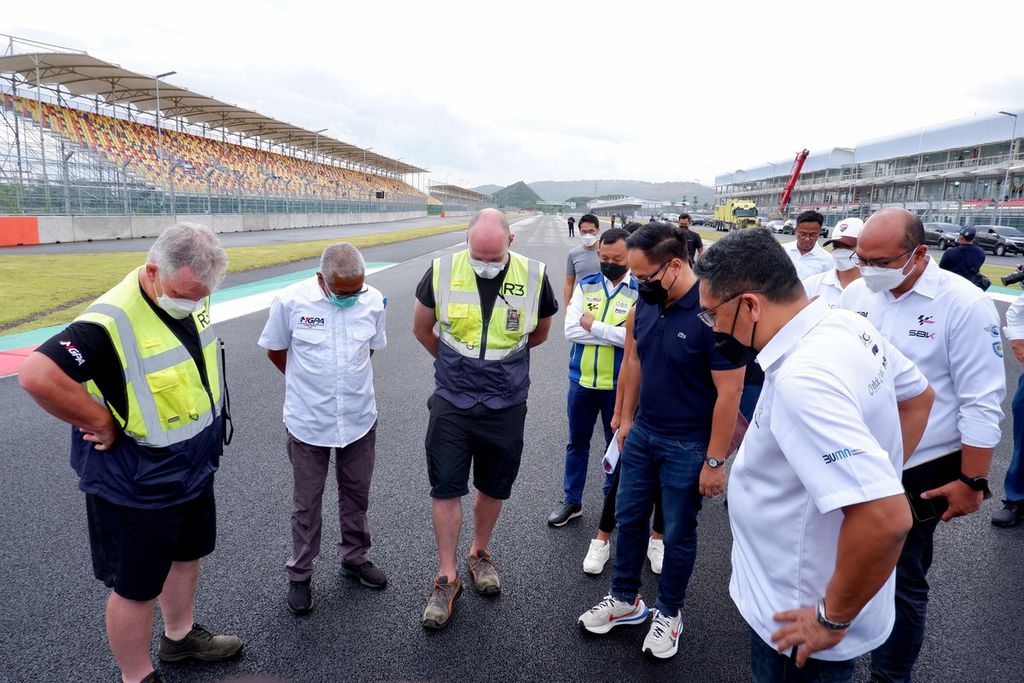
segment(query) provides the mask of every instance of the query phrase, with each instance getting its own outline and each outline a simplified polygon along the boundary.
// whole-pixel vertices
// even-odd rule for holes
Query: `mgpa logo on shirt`
[[[325,320],[322,316],[301,315],[298,322],[298,327],[302,329],[323,329],[325,326]]]

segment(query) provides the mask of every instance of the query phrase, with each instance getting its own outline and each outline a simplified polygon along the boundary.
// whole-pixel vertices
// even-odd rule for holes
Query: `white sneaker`
[[[609,559],[610,555],[610,542],[597,539],[592,539],[587,553],[583,563],[583,569],[585,573],[593,575],[601,574],[605,565]]]
[[[674,617],[669,617],[663,614],[657,609],[652,609],[652,625],[643,643],[642,650],[646,654],[663,659],[669,658],[676,654],[680,635],[683,627],[681,616],[681,611]]]
[[[648,546],[647,555],[650,562],[652,572],[657,575],[661,575],[664,558],[664,543],[662,539],[650,538]]]
[[[578,622],[580,627],[592,633],[601,634],[606,633],[618,625],[626,625],[639,624],[646,620],[649,611],[646,605],[639,595],[633,604],[607,596],[599,603],[579,617]]]

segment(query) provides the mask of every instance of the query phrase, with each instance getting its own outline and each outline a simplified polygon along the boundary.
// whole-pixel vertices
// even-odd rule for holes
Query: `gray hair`
[[[164,230],[148,251],[147,262],[154,263],[163,275],[169,276],[186,266],[191,270],[195,279],[212,291],[220,284],[227,270],[227,256],[217,236],[206,226],[194,223],[180,222]]]
[[[365,274],[365,264],[364,259],[359,250],[350,243],[342,242],[326,248],[322,254],[320,262],[320,273],[327,279],[338,277],[345,279],[351,279]]]
[[[759,291],[770,301],[777,303],[788,303],[797,299],[804,290],[793,263],[781,245],[767,229],[749,228],[730,232],[710,245],[696,262],[694,269],[695,273],[707,287],[712,295],[723,301],[744,292]]]

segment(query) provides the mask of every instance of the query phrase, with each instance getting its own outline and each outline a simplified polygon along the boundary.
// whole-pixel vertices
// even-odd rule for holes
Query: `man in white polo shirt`
[[[992,301],[966,279],[942,269],[928,256],[921,220],[904,209],[884,209],[871,216],[861,232],[855,253],[863,277],[846,287],[839,306],[864,315],[889,340],[920,368],[937,394],[924,436],[904,467],[903,482],[912,506],[915,523],[904,545],[897,571],[896,596],[896,624],[888,641],[872,654],[872,676],[879,681],[909,681],[923,640],[929,587],[926,576],[933,558],[933,535],[938,523],[977,511],[988,492],[987,476],[994,446],[1000,441],[1001,403],[1005,395],[1005,373],[998,314]]]
[[[765,371],[764,389],[729,477],[730,520],[733,536],[731,596],[751,629],[751,673],[754,681],[853,681],[854,659],[884,642],[893,624],[894,569],[912,517],[900,481],[904,447],[913,449],[924,430],[933,395],[922,373],[863,319],[848,312],[829,308],[823,300],[809,301],[786,254],[766,230],[732,232],[707,249],[697,265],[703,321],[714,327],[720,346],[732,355],[754,356]]]
[[[370,356],[386,346],[385,321],[386,298],[376,289],[365,284],[365,263],[359,251],[349,243],[331,245],[323,252],[318,273],[285,289],[274,301],[258,344],[268,350],[268,358],[285,376],[284,422],[288,432],[287,448],[294,475],[293,506],[291,518],[293,552],[286,566],[289,579],[288,606],[295,614],[306,614],[312,607],[311,579],[314,559],[319,554],[322,528],[321,503],[333,448],[334,452],[340,532],[338,550],[343,571],[364,585],[374,588],[385,588],[387,576],[367,558],[371,540],[367,519],[368,497],[374,463],[377,413]]]
[[[843,291],[851,282],[860,277],[860,272],[853,259],[858,238],[864,222],[858,218],[847,218],[837,224],[831,234],[830,239],[825,242],[824,246],[833,245],[831,255],[834,265],[832,269],[801,279],[809,299],[819,297],[832,308],[836,306]]]
[[[833,263],[832,256],[819,245],[818,241],[825,218],[817,211],[809,210],[800,213],[796,221],[794,241],[783,245],[787,254],[795,266],[798,276],[801,280],[812,275],[832,269]]]

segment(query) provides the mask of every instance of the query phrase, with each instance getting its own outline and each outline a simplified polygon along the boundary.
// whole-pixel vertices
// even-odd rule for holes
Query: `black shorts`
[[[527,407],[525,403],[503,409],[491,409],[481,404],[465,410],[458,408],[435,393],[428,401],[430,415],[426,437],[426,450],[432,499],[448,499],[462,497],[468,493],[469,472],[472,464],[474,488],[492,498],[503,500],[509,497],[519,469],[523,445],[523,435]]]
[[[199,559],[214,551],[216,535],[216,513],[212,477],[200,496],[185,502],[160,509],[140,509],[112,503],[96,495],[87,494],[87,514],[94,576],[125,599],[147,601],[159,597],[173,561],[187,562]]]

